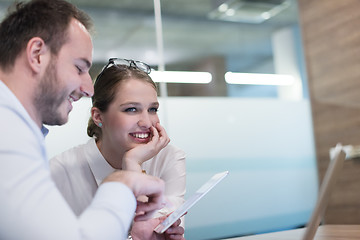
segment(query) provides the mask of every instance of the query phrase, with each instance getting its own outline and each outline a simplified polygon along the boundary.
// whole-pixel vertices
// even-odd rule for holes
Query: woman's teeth
[[[149,133],[137,133],[133,134],[130,134],[133,136],[137,138],[139,138],[144,139],[149,137]]]

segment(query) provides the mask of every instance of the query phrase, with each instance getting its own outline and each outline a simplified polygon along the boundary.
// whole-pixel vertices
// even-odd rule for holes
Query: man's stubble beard
[[[37,110],[42,119],[42,124],[53,125],[61,125],[67,123],[67,114],[65,118],[61,116],[60,107],[66,100],[68,95],[63,88],[58,77],[57,72],[56,65],[56,61],[52,58],[48,66],[42,79],[41,79],[36,92],[34,102]]]

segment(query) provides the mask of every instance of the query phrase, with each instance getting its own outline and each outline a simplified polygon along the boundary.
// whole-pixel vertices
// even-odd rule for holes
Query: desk
[[[314,240],[351,240],[360,239],[360,225],[321,225],[318,229],[315,236]],[[254,235],[250,236],[233,238],[227,240],[301,240],[304,232],[304,228],[301,229],[297,229],[285,231],[275,232],[271,233]]]

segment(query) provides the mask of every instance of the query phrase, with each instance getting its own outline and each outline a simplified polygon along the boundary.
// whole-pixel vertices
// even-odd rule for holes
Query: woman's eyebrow
[[[142,105],[140,103],[136,102],[126,102],[121,104],[120,105],[120,106],[131,105],[133,105],[137,106]]]
[[[153,106],[159,106],[159,102],[154,102],[149,105]]]

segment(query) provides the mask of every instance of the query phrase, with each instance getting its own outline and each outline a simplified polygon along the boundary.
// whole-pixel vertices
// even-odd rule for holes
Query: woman
[[[185,186],[185,152],[167,143],[170,141],[164,129],[160,124],[157,112],[159,105],[157,98],[156,86],[148,74],[150,73],[150,67],[142,62],[120,59],[111,59],[98,76],[94,85],[94,94],[92,98],[93,105],[87,131],[88,135],[92,138],[86,144],[75,147],[51,159],[50,163],[53,179],[69,204],[77,215],[81,215],[82,211],[89,205],[99,185],[106,176],[118,169],[138,171],[159,177],[165,181],[165,194],[168,199],[169,204],[159,211],[154,218],[145,222],[135,221],[131,230],[132,239],[183,239],[183,229],[179,222],[175,223],[165,234],[159,235],[152,231],[164,216],[168,214],[184,202]],[[142,202],[147,199],[137,199]]]

